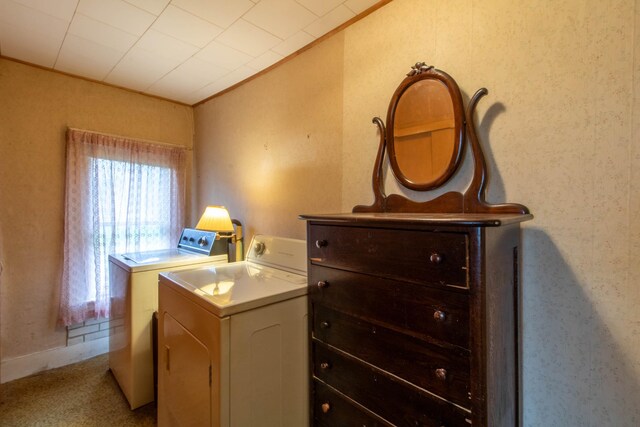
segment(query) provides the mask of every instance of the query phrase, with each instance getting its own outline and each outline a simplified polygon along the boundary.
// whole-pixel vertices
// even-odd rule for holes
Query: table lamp
[[[222,254],[226,253],[229,257],[229,243],[236,244],[235,261],[240,261],[244,259],[243,248],[242,225],[239,220],[232,220],[227,210],[224,206],[207,206],[195,228],[202,230],[214,231],[217,233],[216,240],[213,247],[213,254]],[[234,223],[236,227],[234,230]]]

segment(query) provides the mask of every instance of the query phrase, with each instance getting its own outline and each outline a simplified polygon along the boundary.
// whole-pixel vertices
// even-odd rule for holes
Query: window
[[[66,177],[64,258],[59,320],[65,325],[75,324],[91,318],[110,317],[108,254],[134,252],[172,247],[177,242],[184,219],[185,149],[89,132],[71,129],[67,133],[67,166]]]

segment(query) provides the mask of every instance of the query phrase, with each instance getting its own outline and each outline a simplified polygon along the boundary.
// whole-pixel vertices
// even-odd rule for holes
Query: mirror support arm
[[[355,212],[383,212],[385,209],[385,198],[383,172],[383,165],[386,143],[386,131],[384,123],[379,117],[373,117],[372,122],[378,126],[380,137],[380,141],[372,176],[372,187],[374,195],[374,202],[371,206],[361,205],[355,206],[352,211]]]
[[[476,134],[474,117],[475,109],[479,100],[489,92],[486,88],[479,88],[469,102],[466,113],[466,119],[467,133],[469,138],[474,160],[474,171],[472,181],[464,193],[464,201],[465,211],[473,207],[475,201],[479,201],[484,204],[484,194],[486,183],[486,162]]]
[[[472,181],[469,186],[465,191],[463,197],[464,213],[510,213],[529,214],[529,209],[523,205],[514,203],[493,205],[485,202],[486,172],[486,164],[484,155],[475,129],[474,114],[478,101],[488,93],[487,88],[480,88],[471,99],[468,105],[466,113],[466,121],[467,131],[474,159],[474,172]]]

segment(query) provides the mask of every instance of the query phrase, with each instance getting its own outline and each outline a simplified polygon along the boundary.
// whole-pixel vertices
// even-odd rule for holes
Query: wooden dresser
[[[482,87],[471,98],[465,111],[459,88],[451,76],[420,61],[413,65],[390,99],[386,125],[378,116],[373,119],[379,130],[380,141],[372,175],[373,205],[356,205],[351,213],[300,216],[307,221],[310,370],[310,423],[314,426],[340,427],[407,426],[449,426],[512,427],[521,425],[519,313],[520,298],[519,267],[520,223],[534,218],[524,205],[514,203],[492,204],[484,200],[488,173],[474,120],[476,104],[488,91]],[[399,184],[425,197],[426,193],[446,186],[459,171],[467,141],[473,158],[471,182],[462,192],[450,190],[425,201],[411,199],[416,193],[405,192],[385,194],[385,165],[389,166]]]
[[[519,398],[518,339],[518,256],[520,221],[530,219],[530,215],[471,214],[459,215],[427,214],[356,214],[338,215],[302,215],[308,225],[309,320],[312,387],[311,394],[311,424],[318,426],[510,426],[517,425]]]

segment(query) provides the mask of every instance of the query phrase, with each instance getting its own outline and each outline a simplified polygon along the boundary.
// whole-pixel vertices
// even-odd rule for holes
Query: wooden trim
[[[519,245],[515,245],[513,249],[513,312],[515,313],[514,320],[514,347],[515,353],[514,358],[516,378],[515,379],[515,407],[516,427],[522,426],[523,421],[522,414],[522,375],[521,362],[522,354],[521,350],[522,340],[521,336],[522,300],[522,293],[520,287],[520,270]],[[518,243],[520,240],[520,236],[518,236]]]
[[[498,213],[428,213],[418,212],[414,213],[396,212],[358,212],[354,213],[318,214],[299,214],[299,219],[315,222],[316,221],[330,222],[336,225],[347,223],[371,227],[379,226],[384,227],[392,226],[399,227],[403,225],[414,226],[457,227],[496,227],[519,223],[533,219],[533,215],[514,213],[510,214]]]
[[[69,73],[61,71],[51,68],[9,57],[0,54],[0,59],[3,59],[14,62],[62,75],[102,85],[109,87],[126,91],[132,93],[149,97],[179,105],[190,107],[193,106],[188,104],[151,94],[146,93],[105,82]]]
[[[472,409],[472,425],[488,427],[486,422],[487,418],[486,398],[487,394],[487,343],[486,297],[487,293],[486,284],[486,231],[482,228],[474,228],[469,231],[469,263],[468,270],[470,275],[469,280],[469,330],[471,354],[470,359],[470,402]]]
[[[281,60],[251,76],[207,98],[192,105],[194,108],[213,99],[223,95],[269,72],[275,68],[280,66],[329,38],[367,16],[383,6],[394,0],[381,0],[379,2],[332,30],[295,52],[285,57]]]

